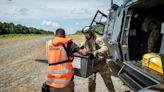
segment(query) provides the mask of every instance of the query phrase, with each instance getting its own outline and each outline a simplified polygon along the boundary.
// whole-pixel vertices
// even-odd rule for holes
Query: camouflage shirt
[[[87,49],[88,51],[92,52],[97,51],[98,53],[98,59],[104,59],[107,55],[107,53],[108,49],[106,45],[102,39],[98,37],[93,38],[95,39],[90,39],[89,41],[85,41],[81,43],[81,47],[83,47]]]

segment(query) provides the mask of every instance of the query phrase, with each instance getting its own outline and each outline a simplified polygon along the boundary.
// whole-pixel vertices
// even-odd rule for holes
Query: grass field
[[[49,35],[41,34],[43,35],[37,34],[9,34],[5,35],[0,35],[0,45],[10,43],[21,42],[29,40],[33,40],[34,39],[48,36],[52,36],[53,38],[53,35]]]
[[[85,40],[85,38],[83,34],[72,34],[70,35],[67,36],[73,39],[71,40],[75,41],[74,42],[79,44]]]
[[[84,35],[82,34],[70,34],[72,35],[68,35],[68,37],[72,38],[73,41],[79,44],[80,43],[84,41],[85,39]],[[97,34],[95,35],[101,38],[103,36],[101,36]]]
[[[6,42],[13,42],[17,40],[23,40],[21,41],[25,40],[30,39],[28,40],[41,37],[49,36],[52,36],[53,38],[53,35],[49,35],[43,34],[39,35],[41,34],[9,34],[5,35],[0,35],[0,44],[2,44]],[[83,34],[70,34],[66,36],[72,38],[73,41],[79,44],[80,43],[85,40],[85,38]]]
[[[23,37],[34,36],[32,37],[39,36],[46,36],[48,34],[3,34],[5,35],[0,35],[0,39],[5,38],[12,38],[19,37]]]

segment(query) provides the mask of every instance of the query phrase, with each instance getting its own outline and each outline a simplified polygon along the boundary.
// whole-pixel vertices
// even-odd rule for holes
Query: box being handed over
[[[86,78],[92,74],[94,60],[94,56],[91,54],[87,56],[82,56],[76,53],[74,55],[75,57],[72,63],[74,68],[75,75],[85,78]]]

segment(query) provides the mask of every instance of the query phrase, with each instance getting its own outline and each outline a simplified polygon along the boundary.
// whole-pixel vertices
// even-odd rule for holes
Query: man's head
[[[84,33],[86,40],[90,40],[90,39],[95,37],[94,30],[92,27],[87,26],[82,29],[82,33]]]
[[[155,29],[159,29],[160,25],[161,24],[159,20],[152,16],[146,16],[142,25],[142,28],[141,28],[143,31],[148,32]]]
[[[58,28],[55,33],[55,36],[60,37],[65,37],[65,30],[62,28]]]

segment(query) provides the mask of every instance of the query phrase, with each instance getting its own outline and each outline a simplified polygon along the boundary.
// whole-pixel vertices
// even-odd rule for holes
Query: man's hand
[[[87,56],[89,52],[88,51],[85,47],[84,49],[81,49],[77,52],[80,54],[85,56],[86,54]]]
[[[93,52],[94,57],[98,57],[98,53],[99,53],[97,50]]]

